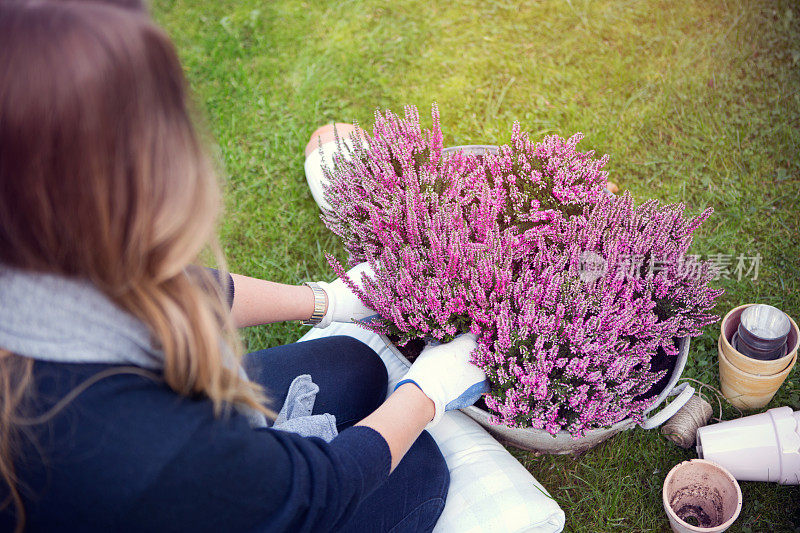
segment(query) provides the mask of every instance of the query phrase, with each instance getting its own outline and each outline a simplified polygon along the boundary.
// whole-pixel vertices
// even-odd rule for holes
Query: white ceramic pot
[[[637,425],[635,421],[629,418],[621,421],[608,428],[599,429],[588,431],[582,438],[574,439],[568,432],[562,431],[554,436],[544,430],[529,428],[514,428],[504,425],[497,425],[490,422],[491,413],[474,406],[461,410],[485,428],[499,440],[519,448],[540,453],[554,454],[581,453],[595,446],[622,431],[631,429]],[[679,339],[679,354],[673,371],[667,384],[660,394],[653,400],[653,404],[645,411],[645,418],[639,425],[646,429],[652,429],[662,424],[678,411],[694,395],[694,388],[685,383],[675,387],[683,371],[688,358],[689,337]],[[380,335],[388,347],[407,367],[411,364],[400,352],[387,337]],[[652,414],[669,396],[678,396],[674,400],[656,414]]]
[[[719,464],[729,470],[737,480],[758,481],[765,481],[796,485],[800,484],[800,411],[795,412],[789,407],[778,407],[763,413],[710,425],[699,429],[697,435],[697,452],[699,457]]]

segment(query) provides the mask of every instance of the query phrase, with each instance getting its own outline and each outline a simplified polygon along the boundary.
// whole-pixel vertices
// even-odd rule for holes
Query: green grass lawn
[[[722,279],[717,283],[727,291],[717,305],[720,315],[736,305],[755,301],[774,304],[800,320],[800,160],[800,4],[788,1],[590,1],[579,0],[507,1],[353,0],[310,2],[295,0],[154,0],[153,14],[175,40],[227,177],[227,213],[220,232],[233,271],[290,283],[330,277],[323,251],[343,257],[343,249],[321,223],[303,177],[303,149],[311,131],[324,122],[356,120],[367,127],[377,106],[399,111],[404,104],[416,104],[424,114],[434,100],[439,103],[446,144],[501,143],[507,140],[515,118],[533,135],[585,133],[582,147],[609,154],[611,179],[640,198],[654,197],[669,202],[685,202],[693,214],[713,205],[715,213],[696,238],[695,253],[763,257],[757,279]],[[669,468],[695,454],[678,448],[654,431],[634,430],[578,457],[544,457],[513,451],[565,509],[568,531],[664,531],[669,528],[661,508],[661,485]],[[732,532],[800,531],[800,488],[743,482],[744,508]],[[716,325],[693,342],[685,375],[717,386]],[[284,324],[250,330],[245,336],[251,350],[293,341],[303,332],[297,324]],[[769,407],[788,405],[800,410],[800,372],[795,370]]]

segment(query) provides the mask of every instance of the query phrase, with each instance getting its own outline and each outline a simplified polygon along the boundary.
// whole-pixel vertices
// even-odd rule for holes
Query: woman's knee
[[[331,365],[336,367],[335,374],[339,380],[338,387],[342,388],[352,394],[358,396],[356,403],[363,406],[363,412],[358,414],[358,418],[365,416],[382,404],[387,394],[388,378],[386,368],[377,353],[364,343],[354,338],[346,336],[327,337],[326,347],[331,361]],[[347,422],[341,419],[341,423]]]
[[[380,405],[386,396],[388,379],[386,369],[379,356],[365,344],[351,337],[343,336],[333,336],[280,346],[248,354],[243,358],[243,365],[250,379],[262,385],[272,394],[276,394],[282,398],[294,378],[302,374],[309,374],[321,390],[317,400],[321,407],[331,408],[344,399],[346,405],[362,406],[357,410],[365,416]]]
[[[352,337],[346,336],[333,336],[327,338],[331,351],[340,362],[371,383],[382,384],[384,390],[388,382],[386,367],[376,352],[366,344]]]
[[[347,123],[334,123],[321,126],[312,133],[304,151],[306,158],[315,149],[320,145],[335,140],[336,137],[343,138],[347,138],[352,132],[357,130],[355,125]]]
[[[388,378],[385,366],[378,355],[365,344],[351,337],[345,336],[332,336],[296,343],[292,347],[295,357],[292,365],[294,375],[308,373],[320,388],[314,407],[314,413],[328,412],[335,415],[340,431],[367,416],[383,403],[387,392]],[[292,361],[289,353],[285,360]]]
[[[446,500],[450,482],[450,474],[445,460],[438,446],[432,436],[427,431],[423,431],[417,440],[403,459],[413,462],[412,468],[425,474],[429,480],[429,491],[430,499],[441,498],[443,502]]]
[[[444,458],[437,444],[428,432],[424,431],[404,457],[392,475],[401,475],[416,486],[414,490],[414,501],[410,507],[400,521],[390,529],[392,533],[419,532],[432,531],[444,509],[450,483],[450,473]]]

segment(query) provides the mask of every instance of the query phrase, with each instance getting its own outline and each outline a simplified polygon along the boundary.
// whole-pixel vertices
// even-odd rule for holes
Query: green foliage
[[[314,128],[326,122],[356,120],[368,127],[376,107],[398,110],[407,102],[423,109],[439,102],[446,144],[503,144],[515,118],[533,135],[586,133],[582,148],[610,154],[610,179],[639,197],[684,202],[694,214],[711,205],[716,211],[695,240],[695,254],[733,256],[733,269],[738,255],[763,257],[758,279],[721,279],[720,314],[739,304],[756,301],[773,304],[800,320],[800,218],[797,213],[800,179],[800,7],[793,1],[690,0],[639,2],[611,0],[476,1],[364,0],[310,2],[295,0],[153,0],[154,15],[174,39],[227,176],[226,214],[220,229],[232,270],[289,283],[330,277],[323,250],[345,259],[343,250],[321,222],[303,176],[303,148]],[[661,508],[660,487],[669,468],[694,454],[676,447],[654,431],[632,430],[579,457],[543,457],[514,452],[565,508],[569,531],[666,531],[668,526]],[[780,532],[798,531],[800,489],[772,484],[742,483],[744,508],[732,531]],[[718,386],[716,327],[693,341],[685,376]],[[303,330],[297,325],[283,324],[250,330],[245,337],[252,350],[295,340]],[[796,369],[769,407],[788,404],[800,409],[800,380]],[[735,409],[725,408],[724,417],[737,416]]]

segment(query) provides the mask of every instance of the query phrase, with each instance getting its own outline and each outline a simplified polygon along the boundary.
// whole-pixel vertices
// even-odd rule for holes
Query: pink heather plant
[[[594,151],[580,153],[575,148],[584,135],[577,133],[567,140],[555,135],[546,137],[541,143],[531,143],[526,132],[521,131],[520,123],[514,123],[510,144],[499,146],[499,154],[486,156],[484,164],[487,176],[486,187],[503,207],[499,221],[501,228],[515,226],[520,233],[520,250],[526,252],[537,249],[535,244],[542,237],[553,239],[558,233],[561,223],[573,216],[582,215],[586,206],[594,205],[606,186],[607,173],[602,170],[608,160],[608,156],[593,160]]]
[[[660,206],[653,200],[635,208],[631,196],[601,197],[583,226],[571,221],[564,231],[566,245],[550,244],[538,249],[512,284],[512,296],[498,303],[493,327],[484,329],[474,361],[485,370],[494,387],[484,401],[495,414],[493,421],[511,426],[544,429],[554,434],[563,429],[578,437],[587,430],[608,426],[630,416],[637,420],[650,403],[645,394],[668,371],[652,372],[651,361],[657,352],[677,356],[676,338],[699,335],[702,327],[718,318],[708,313],[721,291],[709,289],[707,284],[714,274],[709,263],[692,262],[689,270],[685,258],[694,230],[710,215],[711,209],[692,219],[683,218],[683,204]],[[600,260],[601,271],[586,271],[587,257]]]
[[[351,265],[367,260],[375,267],[376,275],[359,295],[384,318],[369,327],[379,332],[399,335],[403,341],[424,336],[446,342],[460,332],[491,325],[494,305],[506,297],[516,268],[515,262],[535,249],[539,240],[556,236],[554,227],[573,216],[582,218],[583,207],[595,201],[605,186],[605,173],[600,170],[607,159],[593,160],[592,152],[582,153],[575,150],[580,134],[567,141],[554,136],[537,145],[531,142],[515,123],[511,145],[502,147],[499,155],[482,157],[458,152],[443,158],[438,109],[434,104],[432,111],[433,124],[431,130],[421,130],[417,109],[408,105],[403,119],[389,111],[377,113],[369,148],[362,148],[362,139],[354,139],[355,149],[346,157],[334,155],[334,170],[326,175],[330,183],[324,195],[333,208],[322,216],[329,228],[342,238]],[[329,257],[335,272],[347,281],[343,267]]]
[[[628,416],[639,417],[647,402],[644,396],[665,373],[650,365],[656,353],[676,356],[675,338],[699,334],[702,327],[717,318],[707,313],[719,292],[707,288],[711,274],[709,264],[684,261],[694,230],[710,215],[710,209],[694,219],[684,219],[682,205],[660,207],[654,200],[635,208],[629,195],[619,198],[604,195],[607,157],[595,160],[593,152],[577,152],[580,133],[566,140],[554,135],[534,144],[516,123],[509,143],[486,157],[460,153],[443,155],[438,109],[432,106],[433,128],[423,131],[416,108],[408,106],[402,118],[388,111],[377,114],[372,136],[353,139],[355,148],[345,156],[335,154],[325,195],[332,208],[321,218],[343,240],[351,265],[368,260],[376,275],[364,281],[364,291],[357,288],[341,264],[328,255],[332,268],[382,318],[364,326],[381,333],[398,335],[402,344],[415,337],[447,341],[468,329],[479,336],[479,348],[472,357],[486,371],[494,390],[485,398],[498,423],[556,431],[566,430],[576,436],[592,428],[610,425]],[[592,261],[602,270],[586,271]]]
[[[373,265],[376,275],[358,295],[384,318],[369,326],[381,332],[398,334],[404,341],[422,336],[448,341],[458,333],[468,330],[473,319],[489,322],[486,311],[511,279],[511,250],[517,241],[514,229],[500,230],[497,221],[501,205],[478,186],[486,176],[478,158],[461,154],[442,159],[438,109],[433,108],[433,129],[421,132],[417,110],[407,106],[404,120],[387,111],[385,117],[376,113],[374,136],[369,139],[369,149],[356,149],[350,159],[334,156],[335,170],[328,177],[330,183],[325,194],[333,209],[323,215],[326,225],[342,238],[352,264],[367,260]],[[329,257],[334,270],[347,282],[343,266]]]

